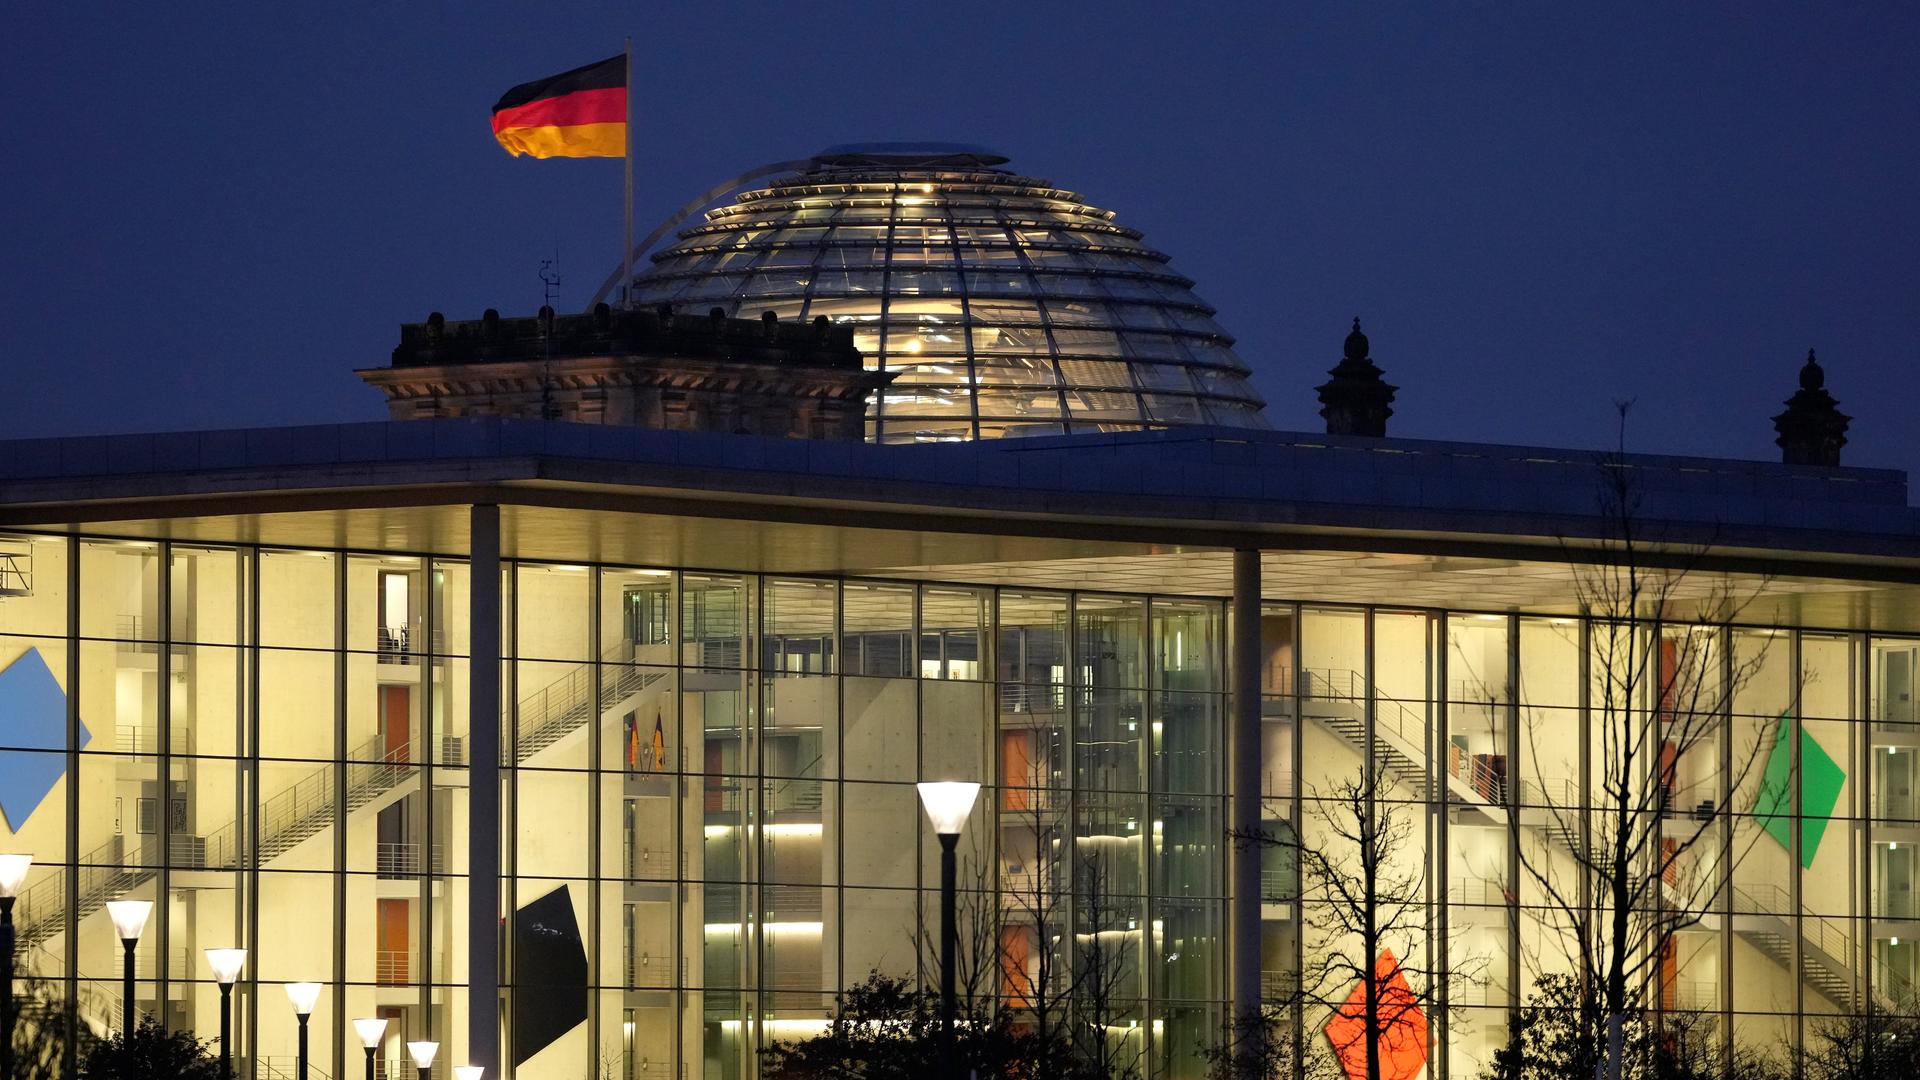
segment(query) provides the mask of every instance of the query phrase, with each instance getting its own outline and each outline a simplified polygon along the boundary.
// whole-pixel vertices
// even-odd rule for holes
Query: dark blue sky
[[[563,309],[578,308],[619,255],[619,162],[512,160],[491,141],[487,109],[505,87],[617,52],[630,32],[638,56],[638,213],[642,230],[705,187],[749,167],[848,141],[906,139],[981,142],[1013,156],[1012,166],[1082,193],[1169,253],[1237,337],[1276,428],[1318,429],[1313,393],[1358,312],[1400,397],[1391,431],[1408,436],[1591,447],[1611,442],[1614,398],[1637,398],[1630,440],[1636,450],[1773,459],[1771,423],[1809,345],[1817,346],[1843,409],[1856,417],[1849,464],[1920,468],[1912,374],[1920,347],[1920,7],[1864,4],[1573,11],[1574,5],[1200,6],[1092,4],[510,5],[135,5],[111,14],[33,3],[9,16],[0,83],[10,110],[0,162],[4,395],[0,435],[13,437],[379,418],[380,400],[350,370],[384,363],[401,321],[537,308],[540,261],[560,252]]]

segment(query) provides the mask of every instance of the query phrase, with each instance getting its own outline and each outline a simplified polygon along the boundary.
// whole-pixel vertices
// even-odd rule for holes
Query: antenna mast
[[[558,419],[558,411],[552,396],[552,378],[551,374],[553,321],[556,317],[554,305],[562,279],[557,269],[558,254],[557,246],[554,257],[541,263],[538,275],[543,284],[543,303],[540,316],[540,326],[543,350],[540,417],[544,420]]]

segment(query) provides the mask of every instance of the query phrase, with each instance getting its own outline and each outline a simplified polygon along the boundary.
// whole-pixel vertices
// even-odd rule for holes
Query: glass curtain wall
[[[967,992],[1016,1010],[1066,1007],[1068,991],[1100,985],[1098,1008],[1072,1013],[1110,1058],[1151,1074],[1194,1075],[1200,1046],[1219,1020],[1224,982],[1223,606],[1218,602],[516,562],[504,571],[503,966],[509,986],[504,1056],[524,1075],[752,1074],[759,1049],[822,1029],[837,991],[873,972],[930,981],[938,864],[912,785],[923,778],[978,778],[990,786],[961,844]],[[79,1015],[99,1032],[119,1025],[121,954],[102,905],[122,897],[157,901],[136,951],[135,1009],[204,1034],[218,1030],[217,995],[201,951],[236,944],[250,949],[236,998],[235,1054],[246,1076],[290,1072],[296,1022],[279,983],[316,980],[326,987],[312,1020],[314,1067],[332,1076],[360,1065],[351,1018],[387,1018],[376,1071],[401,1076],[405,1041],[435,1037],[454,1060],[464,1041],[468,573],[464,562],[419,556],[23,537],[10,541],[0,688],[18,717],[5,736],[7,847],[37,855],[19,914],[25,984],[77,999]]]
[[[938,857],[912,788],[921,779],[978,779],[987,785],[961,844],[962,993],[987,1004],[1072,1025],[1085,1051],[1150,1077],[1200,1075],[1199,1051],[1219,1031],[1226,980],[1225,611],[1219,600],[523,562],[505,567],[503,759],[505,1055],[522,1076],[752,1076],[761,1048],[822,1029],[838,991],[875,973],[932,983]],[[1918,640],[1763,628],[1601,627],[1571,619],[1273,603],[1262,609],[1262,822],[1262,966],[1269,999],[1288,1002],[1303,1048],[1329,1054],[1355,974],[1390,950],[1428,1020],[1417,1050],[1434,1076],[1477,1072],[1541,978],[1579,970],[1568,927],[1605,909],[1602,896],[1540,881],[1606,829],[1610,716],[1649,740],[1625,787],[1641,795],[1660,904],[1683,925],[1640,960],[1648,1006],[1753,1044],[1804,1038],[1826,1013],[1913,1006],[1920,907],[1915,896]],[[313,980],[326,986],[312,1020],[314,1067],[333,1077],[360,1066],[351,1018],[387,1018],[377,1071],[400,1076],[405,1040],[439,1038],[448,1061],[465,1055],[468,569],[462,561],[426,556],[19,536],[0,539],[0,848],[36,856],[16,911],[22,989],[69,1001],[95,1031],[117,1028],[126,1002],[106,900],[151,899],[155,912],[135,948],[133,1008],[173,1026],[216,1032],[218,996],[202,951],[237,944],[250,951],[235,1002],[234,1050],[244,1076],[289,1072],[296,1022],[279,983]],[[1297,849],[1338,854],[1357,794],[1405,834],[1379,867],[1404,918],[1367,953]],[[1633,642],[1660,678],[1622,697],[1598,673],[1619,641]]]
[[[1537,997],[1542,981],[1574,975],[1599,958],[1578,943],[1609,909],[1604,880],[1578,872],[1576,855],[1615,833],[1623,799],[1639,849],[1628,878],[1649,899],[1626,952],[1648,1012],[1686,1022],[1691,1036],[1777,1050],[1810,1037],[1827,1014],[1913,1008],[1913,940],[1920,927],[1908,878],[1916,832],[1913,756],[1920,748],[1911,684],[1920,644],[1908,639],[1770,629],[1675,626],[1604,627],[1577,619],[1268,604],[1262,613],[1262,817],[1266,835],[1261,956],[1268,1000],[1288,1003],[1308,1055],[1338,1056],[1340,1006],[1358,992],[1362,936],[1327,879],[1361,869],[1350,832],[1369,791],[1377,821],[1408,830],[1408,845],[1379,855],[1379,910],[1412,907],[1418,932],[1380,935],[1373,962],[1389,947],[1424,1017],[1423,1064],[1436,1076],[1475,1076],[1506,1041],[1511,1010]],[[1645,665],[1629,683],[1603,675],[1631,656]],[[1620,749],[1631,738],[1637,756],[1622,765]]]

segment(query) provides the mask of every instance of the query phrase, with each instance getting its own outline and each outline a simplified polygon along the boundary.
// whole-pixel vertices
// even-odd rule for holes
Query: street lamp
[[[131,1039],[135,1024],[135,952],[137,944],[154,906],[153,901],[120,899],[106,904],[111,919],[123,946],[123,1039]]]
[[[355,1018],[352,1023],[366,1053],[365,1080],[376,1080],[376,1057],[388,1023],[387,1018]]]
[[[298,1027],[296,1069],[296,1080],[307,1080],[309,1053],[308,1022],[322,989],[321,984],[310,982],[286,984],[285,991],[296,1013]]]
[[[464,1065],[455,1067],[453,1071],[457,1080],[481,1080],[485,1071],[484,1066]]]
[[[941,845],[941,982],[940,1015],[942,1038],[949,1055],[953,1049],[957,1006],[955,979],[957,933],[955,913],[956,903],[956,845],[978,795],[980,784],[971,782],[942,781],[918,783],[917,787],[924,809]]]
[[[440,1044],[433,1041],[414,1041],[406,1044],[407,1050],[418,1070],[419,1080],[430,1080],[431,1066]]]
[[[204,949],[205,957],[213,972],[220,991],[220,1057],[221,1075],[228,1080],[232,1079],[231,1042],[231,990],[245,962],[247,951],[239,948]]]
[[[0,999],[0,1077],[13,1078],[13,1055],[12,1051],[15,1005],[14,994],[15,934],[13,910],[19,891],[31,867],[33,857],[29,854],[0,854],[0,950],[5,956],[0,962],[4,968],[4,997]]]

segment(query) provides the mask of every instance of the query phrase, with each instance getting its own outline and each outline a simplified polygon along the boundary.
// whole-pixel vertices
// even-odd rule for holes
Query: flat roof
[[[0,527],[127,537],[464,555],[466,505],[486,501],[503,506],[503,548],[510,557],[786,573],[845,573],[1014,585],[1225,594],[1234,547],[1262,548],[1271,597],[1559,613],[1570,611],[1574,563],[1591,559],[1611,528],[1598,510],[1604,454],[1527,447],[1227,429],[1189,429],[904,446],[668,431],[535,420],[473,418],[30,440],[0,441]],[[1768,593],[1754,620],[1844,628],[1920,630],[1920,514],[1908,506],[1904,472],[1656,455],[1626,455],[1640,509],[1635,522],[1655,561],[1728,571]]]
[[[1578,540],[1608,535],[1599,507],[1602,453],[1502,445],[1207,428],[912,445],[790,439],[498,418],[465,418],[0,441],[0,524],[98,521],[138,503],[143,516],[167,500],[211,500],[400,487],[449,490],[449,501],[466,502],[474,484],[573,484],[680,494],[694,499],[816,500],[961,516],[1130,522],[1141,530],[1255,540],[1262,531],[1316,529]],[[1631,472],[1647,537],[1661,541],[1822,556],[1909,559],[1920,553],[1920,514],[1909,507],[1906,475],[1898,470],[1808,467],[1721,459],[1630,454],[1620,459]]]

